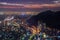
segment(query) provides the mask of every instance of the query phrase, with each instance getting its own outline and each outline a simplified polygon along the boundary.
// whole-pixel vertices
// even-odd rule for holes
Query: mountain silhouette
[[[33,20],[31,23],[34,24],[32,22],[34,21],[35,26],[36,25],[37,25],[38,20],[43,22],[46,23],[47,28],[48,27],[59,29],[60,29],[60,11],[56,11],[56,12],[49,10],[42,12],[37,15],[31,17],[29,20]],[[37,24],[35,24],[35,23],[36,23]]]

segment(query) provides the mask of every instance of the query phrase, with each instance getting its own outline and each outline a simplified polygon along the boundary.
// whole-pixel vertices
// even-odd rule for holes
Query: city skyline
[[[12,14],[19,15],[36,15],[40,12],[17,12],[13,11],[15,12],[11,11],[7,11],[3,12],[4,11],[0,12],[0,15],[5,15],[3,14],[12,15]]]

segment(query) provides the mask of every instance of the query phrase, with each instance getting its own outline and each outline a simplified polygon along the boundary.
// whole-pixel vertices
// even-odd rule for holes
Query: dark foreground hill
[[[41,21],[45,23],[46,23],[47,27],[55,28],[60,29],[60,11],[52,12],[54,11],[49,10],[48,11],[42,12],[37,15],[31,17],[29,20],[34,20],[32,21],[28,21],[32,24],[38,25],[37,24],[37,20]]]

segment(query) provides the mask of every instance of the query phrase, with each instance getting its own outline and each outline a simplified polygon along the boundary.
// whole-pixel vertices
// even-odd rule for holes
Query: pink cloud
[[[0,6],[0,8],[34,8],[32,9],[41,8],[53,8],[60,7],[60,3],[56,4],[18,4],[6,3],[0,3],[1,4],[5,6]]]

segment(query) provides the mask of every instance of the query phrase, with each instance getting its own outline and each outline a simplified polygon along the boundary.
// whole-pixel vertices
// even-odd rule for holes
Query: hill
[[[56,12],[49,10],[42,12],[37,15],[31,17],[29,20],[32,20],[32,22],[28,21],[32,24],[38,25],[37,24],[38,20],[43,22],[46,23],[47,27],[55,28],[60,29],[60,11],[56,11]]]

